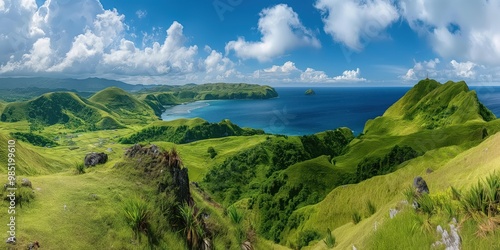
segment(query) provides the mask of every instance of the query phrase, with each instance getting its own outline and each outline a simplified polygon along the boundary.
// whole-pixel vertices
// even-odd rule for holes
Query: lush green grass
[[[210,123],[198,118],[194,122],[191,120],[183,120],[172,122],[155,122],[154,125],[149,126],[136,133],[126,137],[121,138],[119,142],[126,144],[131,144],[154,141],[166,141],[181,144],[206,139],[217,138],[231,136],[247,136],[251,135],[264,134],[264,131],[255,129],[241,128],[235,124],[226,119],[218,123]]]
[[[365,134],[372,134],[407,135],[424,129],[433,129],[462,124],[475,121],[490,121],[496,119],[493,113],[478,101],[477,95],[475,91],[470,91],[466,83],[462,81],[457,83],[450,81],[444,84],[440,84],[433,80],[426,79],[421,81],[385,112],[383,116],[367,122],[364,131]]]
[[[17,208],[16,213],[17,230],[19,245],[25,245],[29,242],[37,240],[44,248],[53,249],[84,249],[91,245],[96,248],[119,249],[133,249],[139,246],[135,243],[131,245],[132,233],[121,214],[120,206],[115,206],[129,197],[142,194],[147,187],[130,181],[127,176],[105,171],[93,171],[83,175],[75,175],[71,173],[54,174],[50,175],[31,177],[36,198],[29,205],[22,208]],[[0,220],[7,221],[7,213],[1,213]],[[2,209],[6,210],[6,203],[2,203]]]
[[[319,249],[334,245],[339,249],[352,248],[352,244],[361,249],[412,249],[427,248],[440,237],[435,234],[435,226],[439,224],[445,227],[454,216],[459,218],[464,248],[484,247],[499,243],[496,219],[487,220],[484,216],[470,221],[471,215],[462,212],[459,201],[453,200],[450,186],[456,187],[462,196],[476,183],[488,174],[500,169],[500,135],[494,134],[500,130],[500,121],[484,122],[493,118],[477,101],[477,97],[463,83],[447,83],[443,85],[429,81],[420,84],[386,112],[384,116],[368,123],[365,135],[351,141],[345,129],[338,131],[346,141],[339,140],[338,134],[325,132],[313,136],[285,137],[268,135],[234,136],[212,139],[201,136],[199,141],[176,145],[159,136],[141,140],[144,144],[153,143],[164,149],[175,147],[188,170],[190,181],[200,182],[201,190],[191,185],[192,195],[200,212],[210,214],[205,221],[215,235],[213,243],[217,249],[239,249],[244,241],[249,241],[257,249],[270,249],[282,247],[260,238],[264,236],[286,246]],[[143,220],[126,220],[122,204],[139,197],[144,201],[150,201],[158,189],[130,164],[122,165],[124,149],[131,145],[118,144],[120,138],[128,137],[143,130],[144,126],[129,119],[128,127],[114,130],[77,132],[73,128],[57,123],[35,133],[58,143],[54,148],[43,148],[19,141],[17,147],[19,177],[28,176],[33,184],[34,196],[18,210],[18,239],[22,246],[37,239],[47,249],[83,249],[90,245],[105,249],[136,249],[147,248],[147,240],[139,241],[139,235],[146,234]],[[396,145],[411,147],[423,155],[398,165],[387,174],[373,177],[356,184],[338,186],[346,175],[355,173],[359,162],[368,157],[384,158]],[[115,89],[107,89],[92,100],[81,99],[75,101],[97,110],[104,124],[121,125],[123,121],[114,115],[124,111],[119,107],[145,107],[141,100]],[[202,91],[223,91],[222,85],[213,84],[196,91],[189,86],[178,89],[173,87],[162,90],[165,99],[173,102],[211,97]],[[431,195],[418,198],[421,207],[417,212],[400,202],[406,198],[402,193],[410,186],[415,176],[423,176],[431,191]],[[84,174],[76,174],[75,163],[81,163],[86,152],[108,152],[110,162],[94,168],[88,168]],[[159,248],[186,249],[185,234],[165,230]],[[21,118],[21,122],[0,123],[0,141],[8,141],[11,132],[28,132],[30,128],[28,121]],[[214,169],[221,175],[213,185],[234,185],[210,198],[204,178]],[[199,118],[169,122],[155,121],[147,125],[195,128],[207,123]],[[73,121],[84,120],[79,112],[64,112]],[[389,208],[403,209],[394,219],[389,219]],[[496,203],[482,210],[484,214],[494,215]],[[6,162],[6,148],[0,147],[0,161]],[[18,103],[11,105],[12,111],[28,104]],[[6,179],[6,169],[0,169],[0,178]],[[157,218],[153,207],[147,218]],[[8,221],[6,213],[0,213],[0,220]],[[68,96],[46,95],[54,100]],[[23,188],[23,195],[32,194],[28,188]],[[481,238],[477,237],[478,229],[486,235]],[[6,209],[7,203],[2,201],[0,209]],[[463,109],[464,116],[460,118],[457,112]],[[158,226],[158,222],[152,219],[151,226]],[[237,125],[226,124],[232,129]],[[134,115],[142,115],[136,109]],[[399,112],[406,109],[408,113]]]
[[[315,205],[302,208],[296,211],[297,216],[307,218],[299,227],[300,230],[310,229],[322,232],[327,228],[335,228],[334,233],[336,237],[339,249],[350,248],[353,244],[360,248],[367,248],[375,245],[374,241],[379,241],[381,249],[392,241],[392,237],[397,237],[402,245],[413,244],[420,239],[420,244],[406,249],[420,249],[417,247],[438,240],[433,232],[425,233],[424,238],[414,237],[409,238],[405,233],[396,234],[397,231],[405,232],[411,229],[406,225],[426,225],[427,215],[403,215],[401,221],[394,222],[388,218],[390,208],[400,207],[399,202],[404,199],[402,192],[410,185],[415,176],[423,176],[429,186],[432,197],[439,197],[441,192],[450,193],[450,186],[454,186],[460,189],[468,188],[495,171],[500,170],[500,155],[489,153],[500,149],[500,134],[495,134],[483,143],[472,148],[453,146],[430,151],[423,156],[410,161],[404,168],[393,173],[372,178],[355,185],[349,185],[336,188],[322,201]],[[363,211],[366,199],[370,199],[379,208],[375,214],[362,220],[357,226],[350,223],[353,211]],[[460,232],[465,245],[472,247],[476,243],[485,247],[486,243],[481,243],[482,238],[477,238],[474,234],[478,227],[477,223],[468,222],[466,228]],[[434,216],[431,222],[435,225],[436,221],[444,225],[450,221],[445,208],[440,208]],[[483,238],[487,242],[492,243],[498,240],[496,233]],[[376,224],[387,233],[378,233],[374,236],[373,231]],[[286,237],[293,242],[294,235],[293,230]],[[426,169],[431,166],[434,172],[427,174]],[[319,242],[313,249],[321,249]],[[391,223],[384,229],[386,221]]]
[[[156,119],[154,111],[150,106],[123,90],[116,87],[110,87],[98,92],[88,99],[90,101],[102,105],[109,109],[112,113],[117,114],[120,119],[126,123],[130,123],[139,124],[147,123]]]

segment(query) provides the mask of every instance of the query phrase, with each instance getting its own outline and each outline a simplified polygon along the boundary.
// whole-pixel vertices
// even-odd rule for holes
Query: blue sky
[[[500,81],[500,29],[499,25],[500,0],[479,1],[457,0],[317,0],[311,1],[187,0],[183,1],[49,0],[0,0],[0,51],[0,77],[35,76],[64,77],[101,77],[122,80],[129,83],[158,84],[174,84],[216,82],[246,82],[283,86],[325,85],[330,86],[355,86],[412,85],[427,76],[443,81],[452,80],[464,80],[468,83],[494,85]]]

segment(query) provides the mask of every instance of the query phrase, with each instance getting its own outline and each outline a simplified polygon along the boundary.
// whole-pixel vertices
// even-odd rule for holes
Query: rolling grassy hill
[[[366,123],[365,133],[355,138],[347,127],[306,136],[283,136],[252,133],[228,121],[212,124],[200,119],[182,119],[168,122],[152,121],[145,126],[132,118],[127,127],[114,130],[78,131],[67,127],[65,121],[96,121],[99,127],[119,121],[123,117],[146,115],[154,117],[152,109],[142,100],[164,98],[163,103],[174,103],[197,98],[191,91],[196,88],[200,91],[223,91],[223,85],[215,84],[199,87],[188,85],[181,88],[168,86],[155,90],[163,93],[144,93],[134,96],[115,88],[106,89],[88,100],[71,93],[52,93],[30,101],[6,104],[0,124],[0,141],[7,141],[13,132],[29,133],[31,118],[52,125],[32,133],[57,142],[52,148],[34,146],[21,141],[17,141],[18,177],[29,177],[33,184],[33,199],[18,209],[18,246],[23,247],[36,239],[46,249],[85,249],[90,246],[100,249],[147,249],[149,236],[139,228],[143,241],[138,240],[126,219],[123,203],[138,199],[148,204],[153,226],[163,233],[156,247],[162,249],[186,249],[187,238],[179,223],[165,225],[165,205],[174,204],[165,196],[165,203],[157,203],[160,183],[172,183],[167,175],[164,180],[151,178],[159,169],[149,168],[164,161],[147,154],[134,158],[126,158],[123,153],[135,143],[158,145],[161,150],[176,149],[175,157],[180,157],[188,175],[193,203],[204,222],[215,249],[239,249],[246,240],[256,249],[328,249],[325,243],[327,229],[331,229],[336,239],[335,249],[417,249],[429,249],[431,244],[442,238],[436,232],[437,224],[447,229],[452,215],[457,218],[463,249],[494,249],[500,247],[498,215],[491,216],[469,213],[462,208],[461,201],[453,197],[452,185],[465,198],[475,184],[489,174],[500,170],[500,158],[496,153],[500,148],[500,123],[463,82],[441,84],[432,80],[422,80],[380,117]],[[407,191],[415,176],[422,176],[428,183],[433,209],[427,214],[404,203]],[[393,169],[365,179],[356,179],[363,161],[377,158],[384,159],[376,168],[384,162],[397,162]],[[75,166],[89,152],[108,152],[109,162],[86,170],[84,174],[77,174]],[[411,149],[419,153],[407,159],[395,149]],[[400,211],[393,220],[388,217],[391,207]],[[5,148],[0,148],[0,161],[7,162]],[[0,220],[8,221],[7,213],[0,213]],[[6,169],[0,169],[0,178],[6,178]],[[5,210],[9,204],[2,202],[0,208]],[[233,87],[240,90],[247,87],[242,85]]]
[[[12,103],[7,104],[4,109],[0,118],[4,122],[16,122],[26,120],[35,123],[39,123],[45,126],[49,126],[57,124],[64,124],[66,127],[76,129],[99,129],[114,128],[118,128],[122,126],[117,122],[109,122],[109,119],[114,119],[109,113],[101,109],[103,107],[98,104],[93,103],[71,92],[57,92],[45,94],[35,99],[26,102]],[[109,117],[107,123],[102,124],[103,117]]]
[[[98,92],[88,99],[90,101],[102,105],[108,109],[111,112],[118,115],[119,119],[128,124],[133,123],[147,123],[156,120],[154,112],[146,103],[140,101],[136,98],[130,94],[123,90],[116,87],[110,87]]]
[[[430,79],[421,80],[421,81],[385,112],[383,116],[367,122],[364,131],[365,134],[371,134],[380,135],[384,134],[393,135],[407,135],[425,129],[431,129],[463,124],[468,122],[483,121],[490,121],[496,119],[495,115],[482,104],[478,100],[477,95],[475,91],[470,91],[465,82],[454,82],[450,81],[442,84]]]
[[[352,172],[363,158],[381,156],[395,145],[408,145],[424,154],[400,165],[395,172],[370,178],[357,184],[337,186],[322,201],[317,204],[300,208],[293,213],[281,237],[283,243],[295,247],[302,239],[303,232],[314,232],[315,239],[311,241],[311,249],[326,249],[325,243],[319,240],[325,236],[327,228],[334,229],[338,249],[346,249],[354,246],[364,249],[418,249],[427,248],[440,238],[431,230],[420,229],[426,226],[434,229],[437,225],[446,226],[449,221],[441,210],[430,220],[408,208],[404,208],[404,212],[400,219],[393,221],[389,219],[389,209],[401,206],[400,202],[405,199],[402,194],[416,176],[423,176],[437,200],[447,195],[451,185],[460,188],[469,187],[495,170],[496,157],[484,157],[499,138],[497,133],[500,128],[500,122],[477,99],[475,92],[469,91],[466,84],[449,82],[443,85],[431,80],[425,80],[420,82],[403,97],[386,111],[383,116],[367,123],[364,134],[351,142],[345,154],[334,158],[338,171]],[[498,240],[496,236],[488,236],[485,243],[473,236],[475,223],[462,218],[465,224],[464,229],[465,239],[463,244],[472,249],[475,244],[486,246]],[[448,115],[441,115],[445,107],[461,107]],[[360,214],[362,220],[358,225],[352,222],[354,213]],[[367,203],[373,204],[377,210],[373,216],[369,211]],[[437,125],[429,127],[428,123]],[[473,154],[475,160],[470,160]]]

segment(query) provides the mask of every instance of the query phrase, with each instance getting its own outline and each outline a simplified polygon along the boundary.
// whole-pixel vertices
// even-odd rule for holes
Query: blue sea
[[[341,88],[337,87],[333,88],[314,88],[316,95],[308,96],[303,93],[309,88],[291,87],[275,88],[280,97],[264,100],[225,100],[201,101],[169,107],[162,116],[162,119],[167,121],[182,118],[190,118],[199,117],[211,122],[219,122],[224,119],[228,119],[242,127],[248,127],[262,129],[266,132],[275,134],[296,135],[311,134],[340,127],[348,127],[356,134],[361,133],[367,120],[382,115],[386,109],[403,96],[410,89],[405,87]],[[481,102],[499,117],[500,113],[500,87],[484,87],[470,87],[476,91]]]

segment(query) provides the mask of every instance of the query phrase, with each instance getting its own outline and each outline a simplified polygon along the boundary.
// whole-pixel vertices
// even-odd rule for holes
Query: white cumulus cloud
[[[358,68],[355,70],[345,70],[340,76],[330,77],[326,72],[308,67],[304,70],[296,67],[295,63],[291,61],[287,61],[282,65],[274,65],[268,68],[263,69],[254,71],[252,78],[256,79],[263,79],[268,81],[277,82],[291,82],[314,83],[325,83],[348,82],[360,82],[367,80],[361,77],[360,69]]]
[[[406,81],[414,81],[428,77],[446,81],[447,80],[477,80],[484,81],[489,79],[491,82],[495,70],[475,63],[470,61],[466,61],[460,62],[456,60],[452,60],[447,64],[440,64],[440,59],[436,58],[428,61],[415,62],[413,67],[409,69],[405,75],[400,76],[400,78]]]
[[[324,25],[324,31],[328,34],[332,36],[334,40],[343,44],[352,50],[359,51],[363,49],[367,43],[374,39],[378,38],[385,29],[399,18],[399,14],[397,8],[388,0],[319,0],[315,3],[315,7],[322,13]]]
[[[256,42],[246,41],[244,37],[239,37],[237,40],[228,42],[225,48],[226,54],[233,50],[238,57],[245,59],[253,58],[262,61],[267,61],[277,56],[283,55],[287,51],[300,47],[308,46],[317,48],[321,46],[319,41],[311,31],[304,26],[299,19],[298,14],[290,7],[285,4],[280,4],[273,7],[262,10],[258,24],[258,29],[262,35],[261,40]]]
[[[150,74],[155,75],[173,73],[177,74],[182,72],[182,74],[192,72],[195,68],[195,56],[197,55],[198,49],[196,45],[188,47],[184,46],[185,40],[183,33],[183,27],[179,22],[174,22],[167,30],[167,36],[162,44],[155,42],[152,46],[141,49],[136,48],[132,42],[122,38],[119,48],[110,50],[112,51],[103,55],[103,60],[104,66],[124,74]]]
[[[334,77],[333,79],[339,81],[363,81],[367,80],[361,77],[360,76],[360,69],[358,68],[355,70],[347,70],[342,73],[342,75]]]
[[[400,76],[403,80],[408,81],[412,81],[428,77],[438,77],[439,73],[437,67],[440,62],[439,58],[436,58],[426,61],[419,62],[415,61],[413,67],[409,69],[405,75]]]
[[[467,78],[471,78],[475,77],[476,73],[477,72],[473,69],[478,65],[474,63],[469,61],[465,62],[458,62],[454,60],[453,59],[450,63],[456,76],[461,77]]]
[[[274,65],[271,67],[262,71],[270,73],[278,72],[287,73],[291,72],[296,71],[298,70],[294,63],[290,61],[286,61],[282,66]]]
[[[434,51],[444,58],[455,58],[474,62],[480,64],[497,65],[500,61],[500,25],[498,25],[498,13],[500,13],[500,1],[496,0],[482,1],[456,0],[443,0],[439,1],[429,0],[399,0],[398,5],[401,10],[401,14],[407,21],[412,29],[427,37]]]

